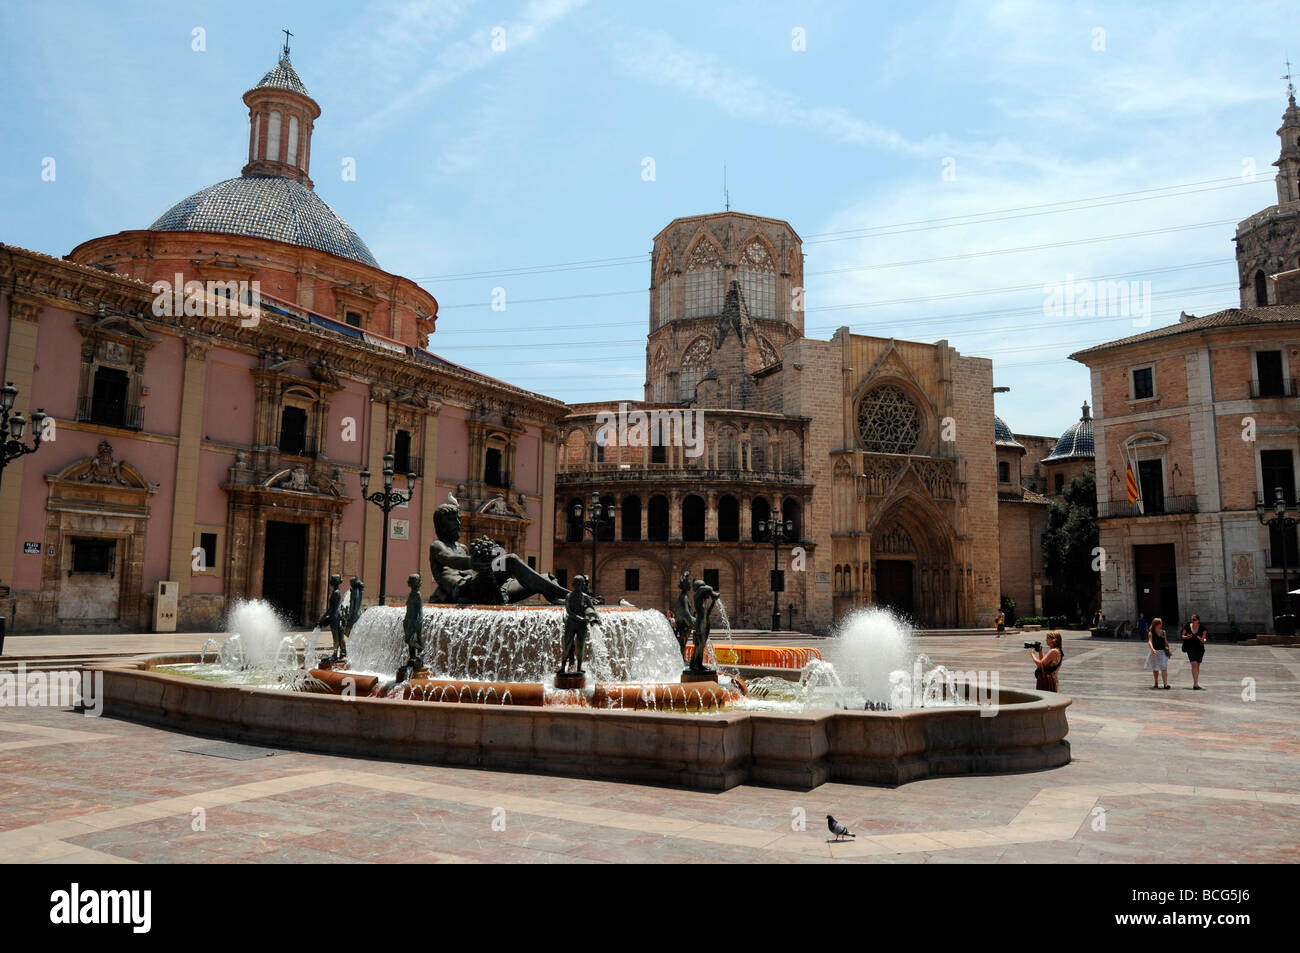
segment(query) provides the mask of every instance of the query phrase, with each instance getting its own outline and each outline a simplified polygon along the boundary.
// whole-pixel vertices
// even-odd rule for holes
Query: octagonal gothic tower
[[[787,343],[804,335],[802,240],[786,221],[728,211],[675,219],[653,238],[646,397],[647,402],[760,410],[755,377],[779,366]]]

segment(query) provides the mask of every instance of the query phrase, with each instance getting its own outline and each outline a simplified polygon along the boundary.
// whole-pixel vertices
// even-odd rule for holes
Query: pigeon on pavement
[[[846,826],[839,822],[831,815],[826,815],[828,829],[835,835],[835,840],[840,840],[844,837],[855,838],[855,834],[849,830]]]

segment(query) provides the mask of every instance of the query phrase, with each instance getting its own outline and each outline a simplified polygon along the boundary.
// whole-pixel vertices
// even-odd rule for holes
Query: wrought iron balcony
[[[277,440],[277,445],[280,453],[284,454],[307,457],[317,457],[317,438],[313,435],[307,435],[297,431],[286,431],[282,430]]]
[[[1138,504],[1130,504],[1127,499],[1098,502],[1098,519],[1135,517],[1135,518],[1181,514],[1193,514],[1198,512],[1197,496],[1193,494],[1144,500],[1140,509]]]
[[[90,396],[84,396],[79,399],[77,417],[78,422],[86,422],[132,430],[142,430],[143,405],[115,401],[97,400]]]
[[[1251,398],[1295,398],[1298,394],[1296,378],[1274,378],[1262,380],[1250,380],[1249,385],[1249,393]]]

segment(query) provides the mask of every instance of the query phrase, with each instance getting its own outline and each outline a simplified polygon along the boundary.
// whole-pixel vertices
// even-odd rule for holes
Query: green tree
[[[1097,602],[1100,588],[1100,574],[1094,567],[1098,538],[1095,476],[1090,470],[1074,479],[1064,491],[1062,502],[1054,501],[1049,506],[1048,526],[1041,539],[1045,574],[1057,597],[1071,609],[1075,618],[1082,619],[1087,617]]]

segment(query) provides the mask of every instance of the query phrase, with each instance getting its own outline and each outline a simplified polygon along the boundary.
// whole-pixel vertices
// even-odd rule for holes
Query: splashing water
[[[970,704],[957,693],[955,675],[942,666],[935,666],[926,654],[916,654],[910,625],[885,608],[872,607],[852,612],[840,624],[835,634],[835,663],[814,659],[804,666],[798,683],[778,677],[762,677],[748,681],[748,697],[737,702],[736,707],[760,710],[797,711],[832,708],[882,710],[947,706]]]
[[[306,670],[311,661],[311,654],[321,634],[318,626],[309,637],[285,634],[286,623],[271,605],[261,600],[239,600],[228,615],[224,640],[209,639],[201,649],[199,663],[164,666],[159,669],[206,679],[261,686],[301,690],[311,679]],[[207,660],[210,650],[213,654],[212,662]]]
[[[495,682],[551,682],[559,666],[563,635],[564,607],[542,606],[492,608],[425,606],[423,628],[424,650],[422,661],[430,677]],[[589,627],[584,667],[590,682],[646,682],[677,681],[683,666],[677,640],[665,617],[655,610],[598,608],[601,625]],[[407,660],[402,627],[405,608],[375,606],[364,612],[349,638],[348,659],[352,671],[387,675],[397,670]]]

